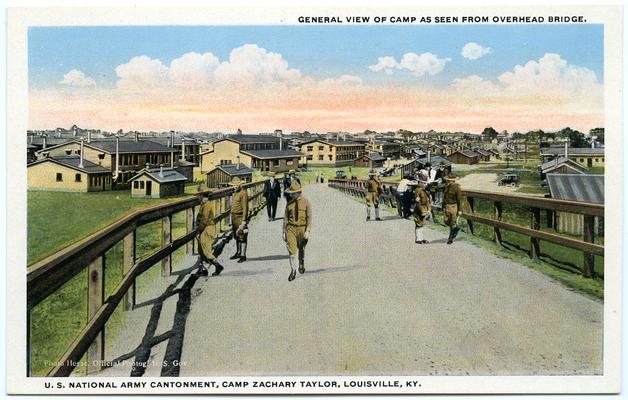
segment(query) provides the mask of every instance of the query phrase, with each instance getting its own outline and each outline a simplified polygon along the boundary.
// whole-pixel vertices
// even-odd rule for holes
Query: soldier
[[[198,246],[200,258],[200,266],[198,274],[202,276],[207,276],[209,265],[215,265],[215,271],[211,276],[216,276],[220,274],[224,268],[217,260],[213,252],[213,245],[216,235],[214,206],[209,202],[208,193],[203,193],[200,208],[198,212],[196,221]]]
[[[462,212],[462,197],[460,185],[454,181],[458,178],[452,174],[444,178],[445,184],[443,195],[443,211],[445,222],[450,228],[450,233],[446,244],[451,244],[461,229],[458,225],[458,219]]]
[[[308,241],[312,225],[312,211],[309,201],[302,196],[302,188],[299,182],[295,180],[287,191],[291,194],[291,200],[287,203],[285,211],[283,227],[283,238],[287,245],[290,256],[290,263],[291,271],[287,281],[295,280],[296,274],[295,269],[298,263],[298,269],[301,274],[305,273],[304,258],[304,253],[305,247]]]
[[[283,183],[284,187],[284,195],[286,199],[286,201],[290,201],[290,195],[288,191],[288,190],[291,186],[291,183],[296,180],[299,184],[301,183],[300,179],[296,176],[296,174],[295,170],[289,170],[288,174],[284,177]]]
[[[246,190],[242,188],[242,180],[236,176],[232,181],[231,184],[235,189],[231,200],[231,222],[233,235],[236,241],[237,251],[230,259],[238,259],[238,263],[246,262],[246,256],[248,232],[248,194]]]
[[[415,243],[420,244],[426,244],[429,242],[423,238],[423,234],[421,229],[424,225],[426,219],[430,216],[431,210],[431,200],[429,195],[425,189],[429,179],[426,174],[419,174],[418,186],[414,190],[415,203],[414,208],[413,216],[415,224]]]
[[[369,173],[369,178],[366,184],[366,200],[367,214],[366,221],[369,221],[371,218],[371,211],[370,207],[373,203],[375,211],[375,216],[377,221],[381,221],[379,214],[379,198],[382,192],[382,185],[380,181],[376,178],[376,173],[373,169]]]

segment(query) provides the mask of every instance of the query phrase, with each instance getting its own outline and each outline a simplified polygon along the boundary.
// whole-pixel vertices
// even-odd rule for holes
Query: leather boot
[[[229,258],[232,260],[238,259],[240,258],[241,244],[239,241],[236,241],[236,253],[232,256]]]
[[[305,272],[304,259],[304,254],[303,249],[299,254],[299,266],[298,270],[300,274],[303,274]]]
[[[367,214],[366,221],[369,221],[371,217],[371,213],[370,206],[367,206]]]
[[[379,215],[379,208],[377,207],[375,207],[375,216],[376,221],[381,221],[381,219]]]
[[[240,256],[237,262],[240,263],[241,263],[247,260],[246,256],[247,242],[242,242],[240,245]]]
[[[224,268],[217,260],[213,260],[212,263],[215,267],[216,269],[212,276],[218,276],[224,269]]]
[[[456,228],[450,228],[450,231],[449,236],[447,242],[447,244],[452,244],[454,235],[454,229]]]

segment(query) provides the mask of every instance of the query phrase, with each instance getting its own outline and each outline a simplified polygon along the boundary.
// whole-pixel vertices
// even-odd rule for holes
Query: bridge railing
[[[88,374],[100,370],[99,362],[105,359],[105,325],[121,302],[126,311],[135,306],[135,282],[138,277],[159,262],[162,277],[172,274],[172,253],[185,245],[187,254],[194,254],[195,224],[195,212],[201,201],[201,193],[192,197],[134,212],[84,239],[30,266],[27,275],[27,374],[31,376],[31,328],[30,316],[32,309],[60,289],[66,283],[87,269],[87,289],[88,319],[74,340],[49,372],[47,376],[69,376],[85,354]],[[234,188],[226,188],[209,193],[209,200],[214,203],[216,214],[216,230],[219,234],[216,247],[221,246],[230,238],[230,198]],[[106,252],[121,241],[123,242],[123,277],[111,294],[105,299],[105,271],[107,267]],[[139,227],[161,219],[160,248],[140,259],[136,259],[136,232]],[[265,204],[263,196],[263,181],[243,185],[249,196],[249,217],[258,212]],[[185,211],[186,234],[172,241],[172,214]]]
[[[502,245],[502,230],[514,232],[528,237],[530,241],[530,249],[529,254],[531,258],[538,259],[541,253],[540,242],[544,241],[581,251],[583,255],[583,262],[582,275],[586,277],[594,277],[594,256],[604,256],[604,246],[595,243],[595,218],[604,216],[604,205],[528,196],[518,196],[506,194],[471,190],[461,190],[468,205],[468,210],[463,210],[462,216],[466,219],[470,233],[474,235],[474,223],[481,223],[493,228],[493,240],[498,244]],[[541,210],[545,210],[553,215],[558,212],[583,215],[583,235],[582,239],[556,232],[541,231]],[[366,180],[343,180],[329,179],[328,186],[363,199],[366,195],[365,188]],[[530,218],[530,224],[526,226],[519,224],[505,221],[503,212],[504,204],[523,206],[528,210]],[[392,207],[396,207],[395,194],[397,183],[384,183],[380,201]],[[477,200],[493,202],[494,215],[482,214],[476,210]]]

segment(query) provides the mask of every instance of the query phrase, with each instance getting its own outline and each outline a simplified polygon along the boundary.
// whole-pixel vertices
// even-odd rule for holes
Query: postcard
[[[8,202],[11,215],[8,223],[8,392],[14,394],[341,394],[618,393],[620,389],[622,180],[622,6],[486,7],[382,7],[374,8],[13,8],[8,12]]]

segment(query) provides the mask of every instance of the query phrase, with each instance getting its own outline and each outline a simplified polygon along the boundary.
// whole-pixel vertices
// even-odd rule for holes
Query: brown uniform
[[[456,183],[447,183],[444,189],[443,196],[443,211],[446,224],[451,227],[455,227],[458,215],[458,211],[462,210],[461,204],[462,202],[462,196],[461,192],[460,185]]]
[[[202,203],[197,215],[196,222],[198,238],[199,248],[202,257],[208,261],[216,259],[213,253],[213,244],[216,236],[214,207],[212,203],[208,201]]]
[[[284,218],[284,230],[286,233],[287,247],[290,254],[294,255],[302,251],[307,243],[307,239],[305,237],[305,232],[311,230],[312,222],[312,211],[309,201],[301,195],[296,199],[291,200],[286,206]]]
[[[366,184],[366,189],[367,193],[366,196],[366,202],[368,208],[372,204],[377,208],[379,205],[379,197],[382,191],[382,185],[377,179],[370,177]]]
[[[419,186],[414,190],[414,194],[416,203],[414,210],[413,218],[415,223],[416,227],[422,227],[426,218],[430,214],[431,210],[431,201],[430,197],[424,188]]]
[[[234,193],[232,197],[231,208],[231,221],[233,234],[236,239],[242,242],[246,242],[247,235],[244,231],[239,229],[243,222],[247,222],[248,212],[248,203],[249,201],[246,189],[240,189],[239,191]]]

